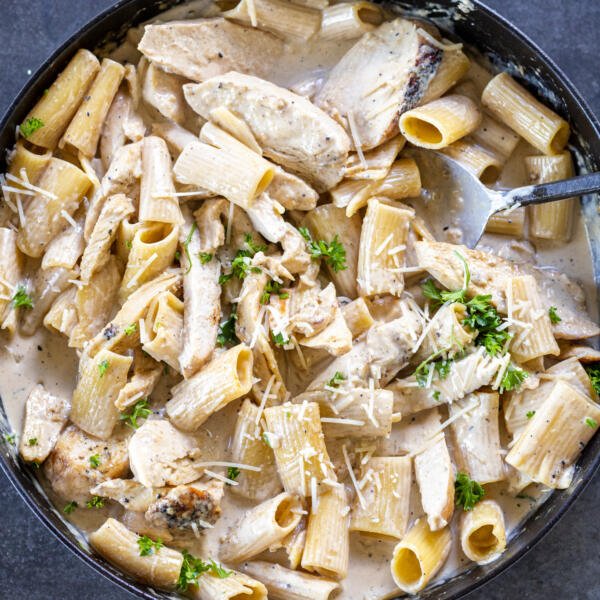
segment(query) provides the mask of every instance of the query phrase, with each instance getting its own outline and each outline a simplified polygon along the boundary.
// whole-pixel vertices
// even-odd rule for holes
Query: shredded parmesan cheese
[[[154,260],[155,260],[159,257],[155,251],[147,260],[142,263],[134,275],[127,284],[127,289],[129,289],[136,285],[138,281],[141,276]]]
[[[342,451],[346,467],[347,467],[349,476],[357,495],[357,497],[362,508],[365,509],[366,507],[366,502],[364,497],[359,487],[347,452],[345,443],[342,447]]]

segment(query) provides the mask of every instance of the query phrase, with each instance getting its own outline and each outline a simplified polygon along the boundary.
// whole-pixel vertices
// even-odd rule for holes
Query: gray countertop
[[[600,600],[600,527],[600,478],[598,474],[573,507],[555,528],[515,566],[469,596],[470,600],[503,600],[517,598],[540,600],[569,598]],[[0,512],[2,525],[0,539],[0,597],[13,600],[86,600],[127,599],[132,597],[88,568],[51,536],[26,507],[4,476],[0,474]],[[596,114],[600,116],[600,78],[598,74],[600,3],[596,0],[486,0],[487,4],[515,24],[555,60],[587,100]],[[0,0],[0,115],[5,110],[13,97],[52,50],[99,11],[113,4],[115,0]]]

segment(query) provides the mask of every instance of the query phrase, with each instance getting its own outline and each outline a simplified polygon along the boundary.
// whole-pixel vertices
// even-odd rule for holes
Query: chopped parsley
[[[586,425],[594,429],[598,427],[598,422],[594,419],[590,417],[586,417],[585,422]]]
[[[270,441],[269,436],[267,432],[263,432],[261,436],[262,441],[270,448],[272,448],[272,445]]]
[[[19,126],[19,129],[24,138],[27,138],[44,126],[44,123],[40,118],[30,117]]]
[[[137,323],[132,323],[124,328],[124,334],[128,336],[134,334],[137,330]]]
[[[557,308],[553,306],[551,306],[548,311],[548,313],[550,320],[552,324],[556,324],[562,321],[561,317],[559,316],[557,312]]]
[[[183,560],[177,584],[177,589],[182,592],[187,591],[189,585],[197,584],[199,577],[204,573],[208,572],[217,577],[223,579],[229,577],[232,573],[216,563],[212,559],[207,562],[193,556],[186,550],[182,550]]]
[[[426,387],[430,377],[434,377],[430,374],[432,367],[440,380],[444,379],[449,375],[453,361],[453,359],[440,357],[440,360],[435,360],[440,356],[448,349],[434,353],[418,365],[414,373],[417,383],[421,387]]]
[[[467,316],[462,323],[471,329],[477,331],[477,335],[475,339],[475,345],[484,346],[489,355],[495,356],[503,352],[510,335],[507,329],[497,330],[502,325],[503,320],[495,308],[491,303],[491,295],[479,295],[466,302]]]
[[[132,241],[130,240],[126,240],[125,244],[128,249],[131,249],[132,247]],[[177,252],[176,253],[177,255]]]
[[[517,390],[528,376],[527,372],[515,366],[511,363],[506,370],[502,378],[500,388],[500,392]]]
[[[455,482],[455,495],[456,505],[462,507],[464,511],[469,511],[473,509],[476,503],[480,501],[485,495],[485,490],[479,483],[473,480],[465,473],[459,472],[457,475]]]
[[[269,303],[272,294],[278,295],[280,299],[285,299],[289,298],[289,293],[281,291],[282,284],[274,280],[270,280],[266,285],[260,299],[260,303],[264,305]]]
[[[106,373],[110,365],[109,361],[105,359],[100,362],[98,366],[99,374],[100,377],[103,377]]]
[[[213,259],[213,255],[212,253],[200,252],[198,255],[200,261],[203,265],[208,263]]]
[[[148,403],[147,399],[142,399],[136,403],[130,411],[121,413],[120,418],[121,420],[125,421],[127,425],[133,429],[139,428],[138,419],[146,419],[152,412],[148,407]]]
[[[313,240],[312,236],[306,227],[300,227],[299,231],[306,241],[311,255],[312,259],[316,260],[324,257],[327,264],[332,268],[334,272],[338,272],[347,269],[346,260],[346,252],[344,246],[339,240],[337,233],[331,242],[327,242],[324,240]]]
[[[28,440],[28,445],[30,446],[34,446],[38,444],[38,439],[37,437],[33,437]]]
[[[152,555],[156,551],[160,550],[164,545],[161,539],[159,538],[155,541],[146,535],[142,535],[137,541],[140,551],[140,556],[148,556]]]
[[[91,467],[93,468],[97,468],[99,467],[101,462],[99,454],[94,454],[89,457],[89,462]]]
[[[592,387],[596,393],[600,394],[600,362],[596,362],[586,367],[585,368],[591,383]]]
[[[336,371],[333,377],[328,381],[327,385],[335,388],[339,387],[340,383],[345,380],[346,380],[346,378],[341,372],[337,371]]]
[[[440,398],[441,394],[439,390],[435,390],[432,395],[435,401],[440,401]]]
[[[532,419],[536,412],[535,410],[530,410],[532,411],[528,411],[526,414],[527,419]]]
[[[460,253],[455,251],[456,256],[460,259],[463,264],[464,272],[464,279],[463,286],[460,290],[452,291],[440,290],[431,279],[427,280],[422,287],[424,296],[433,302],[434,307],[447,303],[465,303],[468,287],[470,283],[470,270],[468,264],[465,259]]]
[[[188,261],[188,266],[185,272],[186,274],[190,272],[192,265],[191,257],[189,251],[189,245],[191,241],[194,231],[198,228],[195,220],[186,238],[182,245]]]
[[[86,503],[86,507],[90,509],[94,508],[95,509],[99,509],[104,507],[104,499],[99,496],[95,495]]]
[[[13,297],[12,300],[14,307],[18,308],[20,307],[28,309],[33,309],[33,301],[31,297],[27,292],[25,287],[23,285],[19,285],[16,292]]]
[[[272,339],[275,345],[279,347],[282,347],[289,343],[290,340],[285,338],[283,333],[281,332],[277,333],[271,332]]]
[[[72,501],[70,502],[64,506],[63,511],[66,514],[70,514],[78,507],[78,503],[76,501]]]
[[[267,246],[257,244],[253,239],[251,234],[247,233],[244,238],[245,244],[245,248],[238,250],[231,264],[231,272],[223,274],[219,277],[219,283],[222,285],[235,277],[241,280],[245,279],[249,272],[260,273],[261,269],[250,264],[256,253],[265,251]]]
[[[221,348],[228,344],[235,344],[239,341],[235,332],[235,324],[237,319],[237,315],[235,311],[235,306],[227,320],[223,321],[219,326],[217,338],[217,343]]]
[[[13,444],[15,443],[15,434],[4,434],[3,437],[6,443]]]
[[[233,467],[229,466],[227,472],[227,478],[235,481],[240,474],[240,469],[236,467]]]

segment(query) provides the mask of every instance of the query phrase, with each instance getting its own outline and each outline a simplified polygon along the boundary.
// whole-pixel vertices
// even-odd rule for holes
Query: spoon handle
[[[503,201],[508,209],[515,204],[523,206],[539,204],[548,202],[600,191],[600,172],[587,174],[564,180],[517,188],[503,194]]]

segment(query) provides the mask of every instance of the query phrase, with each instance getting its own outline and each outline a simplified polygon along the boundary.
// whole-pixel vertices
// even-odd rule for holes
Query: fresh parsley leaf
[[[235,481],[240,474],[240,469],[236,467],[233,467],[229,466],[227,472],[227,478]]]
[[[19,285],[15,294],[12,299],[13,306],[17,308],[22,307],[22,308],[31,309],[33,308],[33,300],[28,294],[25,287],[23,285]]]
[[[213,254],[211,253],[202,252],[198,254],[201,264],[206,264],[210,262],[213,258]]]
[[[177,584],[177,589],[183,592],[187,591],[189,585],[197,584],[199,578],[203,573],[208,572],[219,578],[228,578],[232,573],[216,563],[212,559],[207,562],[193,556],[186,549],[182,553],[184,558],[180,572],[180,575]]]
[[[280,332],[276,334],[272,331],[271,333],[272,339],[275,345],[279,347],[282,347],[289,343],[290,340],[285,338],[283,333],[281,332]]]
[[[466,511],[472,510],[476,503],[480,501],[485,495],[485,490],[479,483],[473,480],[465,473],[459,472],[457,475],[455,482],[455,495],[456,505],[461,507]]]
[[[594,429],[598,427],[598,422],[594,419],[590,417],[586,417],[585,422],[586,425],[593,429]]]
[[[104,507],[104,499],[99,496],[95,495],[86,503],[86,507],[90,509],[92,508],[97,509]]]
[[[19,126],[19,129],[24,138],[27,138],[44,126],[44,123],[40,118],[30,117]]]
[[[445,303],[465,303],[466,301],[468,287],[470,283],[470,270],[467,261],[459,252],[455,251],[455,254],[463,264],[464,273],[463,288],[453,291],[440,290],[436,285],[433,280],[429,279],[422,285],[423,294],[427,298],[432,301],[433,306],[435,307]]]
[[[192,267],[192,262],[189,250],[189,245],[191,241],[194,232],[197,228],[196,222],[194,221],[186,238],[182,245],[183,245],[184,251],[186,255],[188,263],[188,266],[185,273],[189,273]]]
[[[345,380],[346,380],[346,378],[341,372],[337,371],[336,371],[333,377],[328,381],[327,385],[335,388],[339,387],[340,383]]]
[[[125,244],[128,249],[132,249],[132,241],[130,240],[126,240]],[[176,253],[177,255],[177,252]]]
[[[289,298],[289,293],[281,291],[282,284],[273,280],[267,281],[267,283],[261,296],[260,301],[261,304],[268,304],[270,300],[271,295],[274,294],[278,295],[280,299],[285,299]]]
[[[557,308],[553,306],[551,306],[548,311],[548,313],[550,320],[552,324],[556,324],[562,321],[561,317],[559,316],[557,312]]]
[[[435,360],[448,350],[447,349],[443,349],[431,355],[418,365],[414,373],[417,383],[421,387],[426,387],[430,376],[430,370],[433,368],[439,379],[443,380],[449,375],[453,361],[452,359],[443,357],[439,360]]]
[[[516,390],[520,387],[523,382],[528,376],[527,372],[515,366],[511,363],[506,370],[503,376],[500,387],[500,392]]]
[[[266,432],[263,432],[261,436],[262,441],[270,448],[272,448],[272,445],[268,435]]]
[[[526,414],[527,419],[532,419],[536,412],[535,410],[531,410],[533,411],[528,411]]]
[[[106,358],[99,363],[98,368],[100,376],[101,377],[103,377],[106,373],[110,365],[109,361]]]
[[[142,535],[137,541],[140,551],[140,556],[147,556],[151,555],[156,551],[160,550],[164,545],[161,539],[159,538],[155,541],[146,535]]]
[[[337,234],[336,234],[331,242],[327,242],[324,240],[313,240],[312,236],[306,227],[300,227],[299,231],[306,241],[311,255],[312,259],[316,260],[321,258],[325,259],[326,263],[332,268],[334,272],[338,272],[347,269],[346,260],[346,251]]]
[[[33,437],[28,440],[28,445],[30,446],[34,446],[38,444],[38,439],[37,437]]]
[[[440,401],[440,398],[441,394],[439,390],[435,390],[432,395],[435,401]]]
[[[585,367],[585,369],[590,379],[591,384],[596,393],[600,394],[600,361],[592,364]]]
[[[245,279],[249,272],[259,273],[262,269],[251,265],[252,259],[256,253],[266,251],[266,245],[260,245],[253,241],[252,235],[248,233],[245,236],[245,248],[238,250],[231,264],[231,272],[223,274],[219,277],[219,284],[222,285],[234,277],[234,276],[241,280]]]
[[[94,454],[89,457],[89,462],[91,467],[93,468],[97,468],[99,467],[101,462],[99,454]]]
[[[504,351],[506,344],[510,337],[508,329],[498,330],[504,321],[491,303],[491,295],[477,295],[466,303],[467,317],[463,319],[462,324],[478,332],[475,341],[475,345],[484,346],[489,355],[495,356]]]
[[[64,506],[63,511],[66,514],[70,514],[78,507],[78,503],[76,501],[72,501],[70,502]]]
[[[175,259],[179,262],[181,261],[181,254],[179,250],[177,250],[174,255]]]
[[[239,341],[235,332],[235,324],[237,319],[237,315],[234,307],[228,319],[222,322],[219,327],[217,338],[217,343],[221,348],[228,344],[235,344]]]
[[[121,413],[120,420],[125,421],[127,425],[133,429],[139,428],[138,419],[145,419],[153,412],[148,407],[148,403],[147,399],[142,399],[136,403],[130,411]]]
[[[137,330],[137,323],[132,323],[124,328],[124,334],[128,336],[134,334]]]
[[[15,444],[15,434],[4,434],[3,437],[6,443],[13,444]]]

